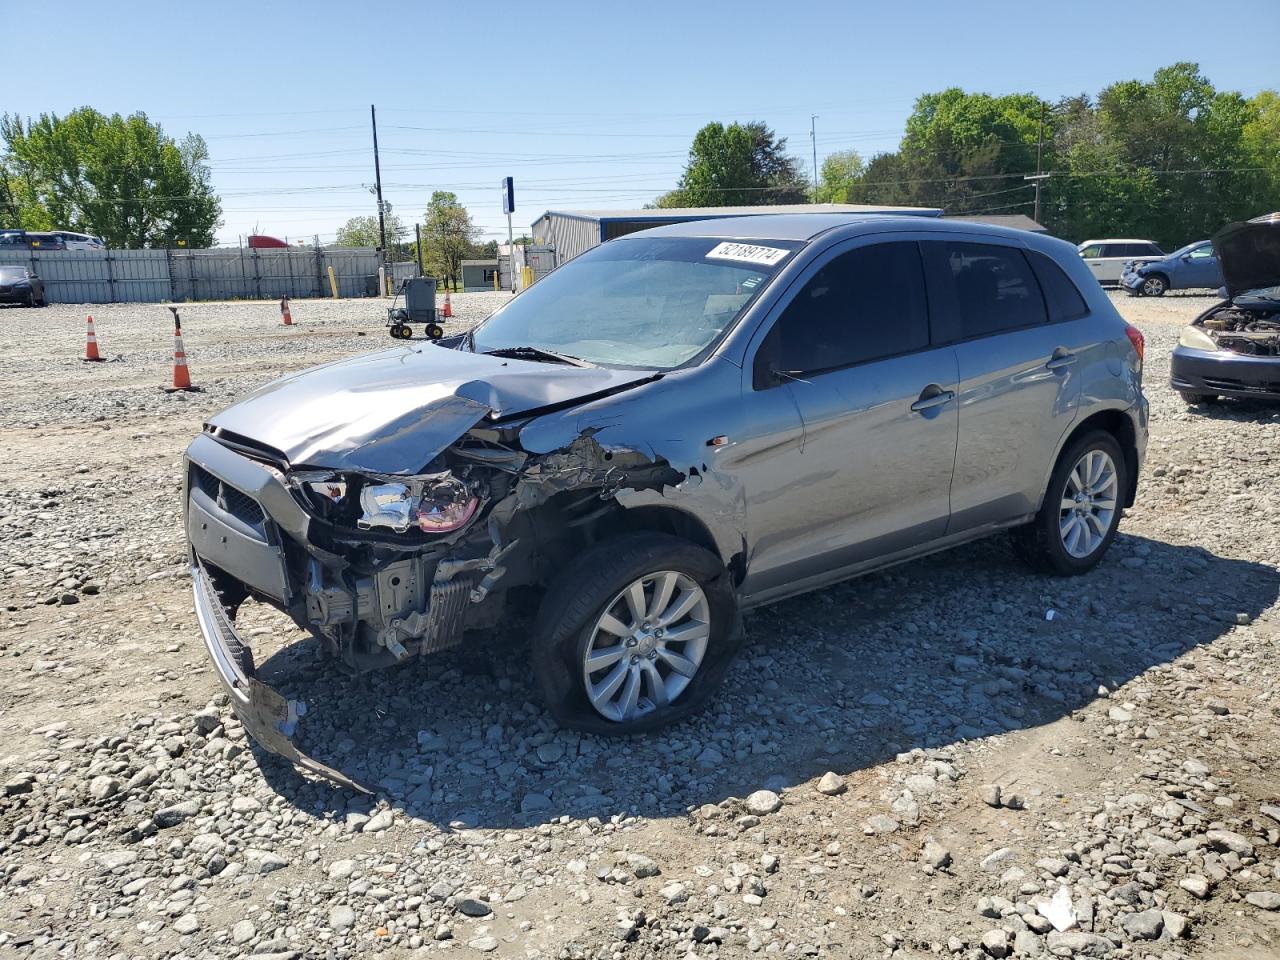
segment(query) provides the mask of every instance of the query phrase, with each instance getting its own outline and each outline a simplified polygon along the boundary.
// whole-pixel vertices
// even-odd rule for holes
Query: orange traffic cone
[[[87,362],[102,362],[103,360],[99,353],[92,314],[87,316],[87,340],[85,354],[83,360]]]
[[[293,325],[289,304],[288,296],[281,298],[280,305],[283,326]]]
[[[200,389],[193,386],[190,379],[182,337],[180,317],[176,307],[168,307],[174,316],[175,326],[175,338],[173,386],[164,388],[166,392],[185,391],[196,391]]]
[[[451,304],[450,293],[446,290],[442,316],[446,318],[451,318],[453,315]]]

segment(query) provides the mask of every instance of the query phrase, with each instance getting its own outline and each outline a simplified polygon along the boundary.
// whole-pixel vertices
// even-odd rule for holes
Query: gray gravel
[[[381,785],[372,799],[305,779],[246,739],[206,665],[187,599],[180,540],[179,453],[203,416],[276,373],[383,345],[376,303],[295,301],[296,330],[279,329],[275,304],[195,304],[183,313],[193,378],[209,390],[180,399],[163,393],[168,311],[135,305],[93,309],[108,364],[79,363],[81,310],[4,312],[10,336],[0,350],[7,400],[0,414],[0,649],[8,666],[0,700],[0,955],[51,957],[415,956],[449,951],[519,957],[958,956],[1271,957],[1280,949],[1280,702],[1276,692],[1280,537],[1280,410],[1245,403],[1190,410],[1167,388],[1167,359],[1181,324],[1209,301],[1173,296],[1118,304],[1146,333],[1153,436],[1140,497],[1105,563],[1093,574],[1070,582],[1027,573],[998,538],[753,612],[742,656],[709,712],[660,736],[615,742],[559,731],[536,702],[523,659],[524,627],[513,623],[487,647],[356,679],[341,675],[267,609],[246,610],[246,627],[284,689],[311,702],[301,735],[316,755]],[[454,298],[465,322],[492,310],[502,294]]]

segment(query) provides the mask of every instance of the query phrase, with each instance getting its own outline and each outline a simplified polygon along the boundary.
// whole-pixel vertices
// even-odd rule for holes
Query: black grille
[[[251,497],[226,483],[202,468],[193,464],[191,468],[192,472],[192,484],[203,492],[224,510],[243,522],[252,526],[261,527],[265,520],[265,515],[258,503]]]
[[[1204,377],[1203,382],[1209,387],[1226,391],[1245,391],[1265,394],[1280,393],[1280,381],[1246,382],[1238,379],[1216,378]]]

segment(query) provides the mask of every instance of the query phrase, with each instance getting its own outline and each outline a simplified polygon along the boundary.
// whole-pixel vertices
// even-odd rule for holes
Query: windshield
[[[532,348],[605,366],[669,369],[688,363],[717,341],[800,244],[794,241],[729,242],[713,238],[624,238],[603,243],[559,268],[509,302],[474,331],[469,344],[478,353]]]
[[[25,268],[19,267],[0,267],[0,280],[6,283],[24,279],[26,278]]]

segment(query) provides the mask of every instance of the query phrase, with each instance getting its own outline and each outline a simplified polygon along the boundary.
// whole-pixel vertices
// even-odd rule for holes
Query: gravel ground
[[[106,364],[82,364],[83,308],[1,311],[0,652],[6,662],[0,705],[0,955],[19,957],[403,957],[444,954],[555,958],[1032,956],[1269,958],[1280,956],[1280,697],[1276,692],[1280,579],[1280,409],[1239,403],[1189,410],[1167,386],[1168,357],[1179,330],[1209,299],[1116,300],[1145,334],[1153,435],[1138,500],[1105,562],[1087,577],[1065,581],[1027,573],[998,538],[785,602],[749,615],[743,653],[711,711],[660,736],[617,743],[557,731],[534,698],[515,625],[484,651],[457,651],[398,670],[348,679],[331,669],[269,609],[245,610],[251,636],[279,651],[266,666],[288,692],[311,701],[303,736],[316,755],[381,783],[378,798],[359,797],[304,778],[245,739],[206,664],[187,593],[180,519],[181,451],[204,417],[270,376],[386,344],[379,306],[367,301],[294,301],[295,328],[282,328],[275,303],[197,304],[182,310],[195,394],[163,394],[170,372],[169,312],[157,305],[93,307]],[[504,295],[456,296],[457,326],[482,318]]]

